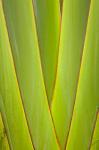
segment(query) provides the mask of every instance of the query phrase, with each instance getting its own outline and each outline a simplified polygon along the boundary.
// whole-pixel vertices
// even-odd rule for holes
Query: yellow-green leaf
[[[37,37],[35,23],[34,16],[34,12],[32,2],[32,0],[14,0],[16,1],[10,0],[3,0],[4,11],[5,13],[7,26],[8,28],[9,35],[15,66],[18,80],[23,102],[26,115],[28,121],[29,127],[34,145],[35,149],[40,150],[44,149],[51,150],[57,150],[58,146],[56,136],[55,134],[51,116],[50,113],[46,94],[44,84],[41,65],[39,51]]]
[[[27,123],[25,117],[23,108],[21,100],[18,86],[16,76],[12,58],[10,46],[5,22],[2,7],[1,0],[0,3],[0,110],[2,114],[3,119],[7,133],[8,136],[11,149],[17,150],[22,149],[33,150],[33,147],[29,133]]]
[[[0,150],[10,150],[9,144],[8,141],[6,134],[6,133],[3,122],[1,115],[1,112],[0,114]]]
[[[60,26],[60,9],[59,0],[48,0],[44,1],[38,0],[33,0],[33,3],[35,16],[37,28],[38,38],[41,58],[43,73],[45,82],[46,90],[49,102],[50,105],[51,101],[53,90],[54,85],[56,76],[57,64],[58,50],[59,52],[58,46],[59,48],[59,44]]]
[[[67,150],[75,149],[79,149],[81,148],[83,150],[89,149],[91,139],[93,132],[94,123],[96,116],[97,110],[99,106],[99,21],[98,17],[99,11],[99,1],[97,0],[92,0],[91,3],[90,11],[89,16],[87,30],[84,48],[82,62],[81,66],[80,75],[77,93],[75,105],[73,115],[70,131],[70,132],[67,145]]]
[[[98,150],[99,148],[99,112],[98,112],[96,117],[96,121],[95,124],[96,122],[93,135],[92,140],[91,146],[91,150]]]
[[[52,114],[55,125],[59,140],[61,144],[61,147],[64,149],[67,138],[72,115],[73,107],[74,105],[76,92],[78,79],[82,55],[82,52],[84,43],[86,28],[87,21],[89,9],[90,1],[88,0],[64,0],[63,5],[62,24],[62,31],[60,39],[59,54],[58,67],[56,83],[52,104]]]

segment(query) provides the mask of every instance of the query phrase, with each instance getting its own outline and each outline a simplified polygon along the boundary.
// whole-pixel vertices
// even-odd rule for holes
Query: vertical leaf
[[[4,125],[2,120],[1,113],[0,114],[0,149],[3,150],[10,150],[8,141],[5,130]]]
[[[82,55],[82,51],[84,43],[85,34],[86,30],[87,19],[89,10],[90,1],[88,0],[82,0],[84,1],[78,0],[64,0],[63,7],[62,26],[62,31],[60,39],[59,56],[59,58],[57,76],[55,89],[52,104],[52,114],[56,129],[61,145],[62,148],[64,148],[67,138],[72,115],[73,107],[75,99],[76,92],[78,79]]]
[[[38,36],[39,45],[40,49],[41,59],[43,71],[43,73],[45,81],[46,89],[48,97],[49,103],[51,103],[52,94],[55,80],[57,65],[58,49],[59,43],[60,25],[60,9],[59,0],[48,0],[44,1],[38,0],[33,0],[35,16],[36,17],[36,21]]]
[[[60,0],[60,9],[62,13],[62,11],[63,1],[65,0]]]
[[[28,130],[27,124],[26,121],[22,104],[19,91],[14,68],[11,52],[9,41],[6,28],[2,7],[1,0],[0,3],[0,110],[2,114],[3,119],[7,133],[8,136],[11,149],[17,150],[20,149],[24,149],[33,150],[33,148]]]
[[[24,106],[24,110],[25,109],[28,122],[31,133],[32,138],[34,145],[35,148],[39,150],[44,149],[51,150],[49,149],[57,150],[58,146],[54,130],[50,113],[47,100],[44,84],[43,79],[41,65],[39,54],[39,51],[37,39],[34,15],[32,4],[32,0],[15,0],[17,1],[9,0],[3,0],[4,11],[5,13],[8,29],[10,41],[12,47],[12,51],[14,59],[15,66],[20,89]]]
[[[99,148],[99,113],[97,113],[96,123],[93,136],[91,146],[91,150],[98,150]]]
[[[90,12],[88,22],[86,37],[85,41],[84,50],[81,67],[80,74],[79,82],[78,87],[77,93],[75,106],[74,110],[73,115],[70,132],[68,141],[67,146],[67,150],[76,149],[80,149],[82,146],[82,150],[85,150],[89,148],[90,143],[93,131],[95,117],[96,117],[97,108],[99,107],[99,21],[98,17],[99,11],[99,1],[97,0],[92,0],[91,3]]]

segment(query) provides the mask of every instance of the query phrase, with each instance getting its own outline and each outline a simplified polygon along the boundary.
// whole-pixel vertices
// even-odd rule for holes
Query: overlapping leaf
[[[55,79],[57,67],[57,66],[58,48],[59,44],[60,26],[60,9],[59,0],[48,0],[44,1],[40,0],[33,0],[33,4],[34,8],[36,22],[38,35],[38,39],[39,43],[41,59],[43,72],[45,82],[46,90],[48,98],[49,103],[50,105],[51,101],[53,90]]]
[[[64,148],[66,140],[69,130],[70,123],[72,115],[73,107],[75,99],[76,91],[77,87],[77,83],[79,75],[80,66],[82,54],[82,51],[84,43],[87,21],[89,9],[90,1],[82,0],[84,1],[76,0],[64,0],[63,6],[62,27],[59,51],[59,56],[58,67],[56,83],[53,99],[52,104],[52,114],[58,137],[61,144],[61,148]]]
[[[0,149],[3,150],[10,150],[8,141],[5,130],[3,122],[1,115],[1,112],[0,115]]]
[[[20,89],[24,106],[25,112],[26,110],[26,115],[29,126],[29,127],[34,145],[35,148],[39,150],[44,149],[53,149],[57,150],[58,146],[51,117],[48,105],[43,79],[41,65],[39,53],[38,43],[37,39],[35,23],[34,16],[33,8],[32,4],[32,0],[19,0],[15,1],[11,0],[3,0],[3,3],[6,21],[8,29],[10,41],[11,44],[14,61]]]
[[[80,149],[85,150],[89,148],[92,134],[93,133],[94,121],[96,117],[97,110],[99,106],[99,91],[98,93],[99,87],[99,21],[98,17],[99,11],[99,1],[97,0],[92,0],[91,3],[90,12],[88,22],[86,37],[84,48],[83,56],[82,61],[80,73],[80,75],[78,87],[76,99],[74,111],[71,125],[70,132],[67,145],[67,150],[76,149]]]
[[[98,0],[92,0],[90,7],[90,0],[64,0],[64,2],[60,0],[60,6],[58,0],[49,0],[45,1],[33,0],[3,0],[4,15],[0,2],[0,108],[5,126],[7,137],[4,134],[3,129],[2,118],[0,122],[2,134],[4,138],[0,144],[4,145],[9,150],[7,139],[8,138],[11,149],[18,150],[23,149],[32,150],[34,144],[34,148],[38,150],[53,150],[64,149],[66,144],[66,150],[78,150],[80,149],[85,150],[91,147],[91,149],[96,149],[99,147],[98,140],[99,136],[98,129],[98,116],[94,133],[93,140],[92,139],[95,119],[99,104],[99,91],[98,93],[99,85],[99,21],[98,17],[99,11],[99,4]],[[62,22],[61,31],[60,28],[61,21],[60,16],[60,9],[62,2],[63,4]],[[52,100],[51,111],[49,105]],[[89,14],[89,7],[91,12]],[[7,30],[5,29],[7,24]],[[57,56],[59,51],[59,57]]]
[[[99,113],[98,111],[96,118],[97,116],[96,120],[95,124],[96,122],[93,135],[92,140],[91,146],[91,150],[98,150],[99,148]]]
[[[26,121],[22,104],[18,87],[16,78],[15,71],[12,58],[10,46],[6,28],[3,12],[1,2],[0,0],[0,110],[2,113],[2,115],[5,126],[9,140],[10,145],[11,149],[17,150],[20,149],[24,149],[33,150],[33,145],[32,145],[28,129]]]

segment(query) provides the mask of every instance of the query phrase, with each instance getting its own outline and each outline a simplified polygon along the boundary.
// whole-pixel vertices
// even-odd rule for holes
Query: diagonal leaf
[[[2,7],[1,0],[0,2],[0,110],[2,113],[3,120],[7,131],[8,136],[11,149],[12,149],[16,150],[23,149],[33,150],[33,148],[28,130],[28,129],[23,109],[19,91],[16,78],[13,62],[11,52],[9,41],[6,28],[3,12]]]
[[[84,1],[78,0],[64,0],[63,7],[62,26],[62,30],[60,42],[59,53],[59,59],[57,75],[56,83],[52,104],[52,114],[56,129],[61,145],[62,148],[64,148],[66,140],[68,135],[70,123],[72,115],[73,108],[76,92],[80,66],[84,41],[86,28],[87,20],[89,9],[90,1],[82,0]]]
[[[38,36],[39,45],[40,49],[41,59],[43,71],[45,82],[46,89],[48,97],[49,103],[51,103],[52,94],[55,80],[57,66],[58,48],[59,39],[60,29],[60,9],[59,0],[48,0],[44,1],[38,0],[33,0],[34,9],[36,20],[36,21]]]
[[[96,115],[97,107],[99,107],[99,21],[98,17],[99,11],[99,1],[97,0],[92,0],[91,3],[90,12],[88,22],[86,37],[84,49],[83,57],[81,66],[80,75],[77,93],[75,106],[74,110],[73,115],[70,132],[68,141],[67,146],[67,150],[76,149],[80,149],[82,146],[82,150],[84,150],[89,149],[91,137],[92,137],[93,130],[95,117]]]
[[[3,150],[10,150],[9,144],[8,141],[6,134],[6,133],[3,122],[1,115],[1,112],[0,115],[0,149]]]
[[[97,115],[95,127],[93,136],[91,146],[91,150],[98,150],[99,148],[99,113],[98,111]]]
[[[49,150],[57,150],[58,146],[51,117],[49,109],[45,90],[42,73],[40,60],[38,44],[37,39],[34,15],[32,4],[32,0],[15,0],[17,1],[9,0],[3,0],[3,3],[6,20],[8,28],[9,35],[10,41],[12,47],[12,51],[18,79],[23,102],[28,122],[35,148],[38,150],[46,149]],[[16,22],[17,19],[18,25]]]

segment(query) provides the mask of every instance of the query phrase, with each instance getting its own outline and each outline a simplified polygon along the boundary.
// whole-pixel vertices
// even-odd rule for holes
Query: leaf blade
[[[2,150],[6,149],[4,150],[10,150],[9,144],[8,141],[4,127],[3,121],[1,116],[1,112],[0,114],[0,149]]]
[[[8,136],[11,149],[15,149],[16,150],[21,148],[22,149],[26,148],[30,150],[33,150],[33,148],[28,130],[27,124],[25,118],[23,107],[21,101],[21,99],[17,83],[16,75],[15,72],[13,62],[11,51],[8,37],[6,27],[3,11],[1,1],[0,2],[0,73],[1,71],[0,80],[0,110],[2,114],[5,127],[7,131]]]
[[[99,71],[98,67],[99,63],[98,58],[99,60],[99,36],[97,30],[98,32],[99,20],[97,19],[98,17],[99,5],[99,1],[95,0],[92,0],[91,3],[90,12],[88,22],[86,37],[83,56],[81,67],[80,76],[77,93],[75,106],[73,116],[70,132],[68,141],[67,145],[67,149],[71,149],[73,148],[72,145],[73,143],[74,148],[79,149],[82,144],[82,150],[84,149],[88,149],[90,145],[90,142],[93,131],[94,122],[97,111],[97,107],[99,106],[99,95],[98,91],[99,85]],[[79,132],[79,145],[78,142],[76,139],[76,135],[77,137]]]
[[[65,143],[67,139],[70,124],[72,115],[73,106],[74,104],[76,91],[79,73],[83,47],[85,34],[86,30],[87,19],[89,10],[90,1],[85,1],[87,0],[82,1],[78,0],[72,1],[68,0],[64,0],[63,5],[62,27],[61,34],[60,44],[59,51],[59,59],[57,75],[56,84],[55,88],[54,93],[51,110],[52,110],[52,114],[58,136],[60,140],[61,146],[63,148],[65,147]]]
[[[59,42],[60,28],[60,11],[59,0],[49,0],[45,1],[33,0],[34,11],[35,15],[37,30],[38,35],[39,47],[41,58],[43,74],[46,88],[46,90],[48,98],[49,104],[51,103],[52,96],[54,84],[56,73],[57,65],[58,49]]]
[[[9,34],[10,42],[11,43],[13,56],[19,85],[21,93],[28,122],[32,137],[33,142],[36,149],[59,149],[53,125],[52,120],[50,113],[46,94],[44,85],[42,72],[40,59],[39,52],[36,30],[34,16],[34,11],[32,5],[32,0],[16,0],[18,1],[8,0],[10,1],[4,0],[3,3],[6,20]],[[16,19],[17,17],[18,24],[16,24]],[[24,26],[23,23],[23,17],[24,19]]]

